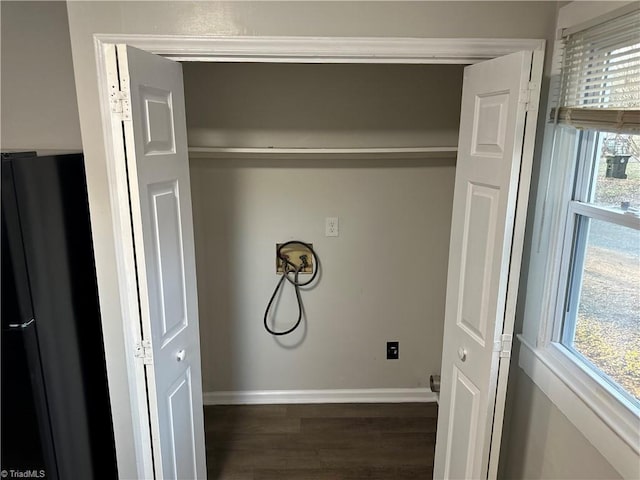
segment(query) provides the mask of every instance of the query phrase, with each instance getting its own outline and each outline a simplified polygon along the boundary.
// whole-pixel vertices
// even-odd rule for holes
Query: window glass
[[[640,211],[640,135],[630,135],[602,132],[599,137],[596,159],[594,184],[591,201],[597,205],[609,208],[635,212]]]
[[[574,268],[583,270],[573,273],[581,278],[574,325],[569,324],[565,329],[565,344],[573,348],[595,367],[611,379],[638,401],[640,396],[640,231],[608,222],[581,216],[579,223],[581,232],[578,237],[584,237],[584,242],[578,241],[577,249],[583,244],[584,255],[576,261]]]

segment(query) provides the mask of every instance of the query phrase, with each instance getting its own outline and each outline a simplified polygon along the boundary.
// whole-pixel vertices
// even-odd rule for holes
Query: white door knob
[[[458,350],[458,355],[460,359],[460,360],[464,362],[466,360],[467,352],[465,348],[460,347]]]
[[[177,353],[176,358],[176,360],[179,362],[183,361],[185,359],[186,353],[184,349],[182,349]]]

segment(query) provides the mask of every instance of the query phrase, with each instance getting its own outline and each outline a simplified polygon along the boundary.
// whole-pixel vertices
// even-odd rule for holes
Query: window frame
[[[539,178],[530,243],[528,277],[521,305],[523,317],[523,333],[518,336],[520,343],[519,365],[552,402],[620,474],[624,478],[640,478],[640,410],[602,377],[596,373],[560,342],[563,322],[567,283],[567,274],[570,270],[574,228],[577,218],[575,213],[588,210],[589,214],[608,217],[610,213],[574,200],[574,193],[584,187],[585,169],[591,166],[592,161],[576,163],[585,155],[585,149],[578,151],[580,131],[570,126],[545,124]],[[559,54],[563,49],[562,32],[568,29],[578,30],[615,17],[620,9],[620,2],[613,5],[601,3],[587,8],[579,2],[573,2],[559,9],[557,39],[554,45],[554,56],[551,74],[551,91],[558,86],[561,63]],[[550,117],[554,99],[550,98],[545,119]],[[630,8],[632,1],[622,8]]]
[[[566,355],[601,381],[601,387],[607,390],[612,397],[633,413],[640,416],[640,403],[631,399],[631,394],[620,387],[612,384],[613,379],[607,380],[607,374],[580,352],[566,344],[566,336],[574,338],[576,322],[583,277],[587,238],[590,230],[583,228],[583,218],[591,219],[638,230],[640,218],[609,210],[590,201],[595,194],[595,184],[597,176],[597,158],[602,130],[584,130],[571,132],[576,146],[576,152],[573,170],[575,174],[571,197],[568,201],[563,237],[558,248],[561,258],[553,318],[553,325],[550,342],[558,343],[564,350]],[[571,152],[557,151],[558,155],[572,154]],[[572,321],[567,323],[570,316]]]
[[[575,211],[572,207],[576,201],[574,197],[581,196],[578,192],[582,193],[588,188],[587,171],[591,165],[591,157],[595,147],[594,136],[591,131],[569,131],[560,134],[571,135],[572,142],[575,142],[575,152],[559,151],[555,154],[559,156],[572,155],[576,158],[572,158],[574,179],[569,198],[564,200],[567,210],[565,216],[564,234],[561,240],[561,245],[556,246],[560,251],[560,269],[557,286],[558,294],[555,300],[555,311],[553,315],[554,319],[551,340],[562,344],[562,339],[566,328],[564,320],[567,314],[567,301],[570,301],[570,296],[579,285],[578,279],[574,276],[576,252],[575,247],[578,242],[575,237],[585,233],[580,231]],[[580,254],[581,263],[584,264],[584,246],[582,246]],[[586,136],[585,146],[581,139]],[[559,127],[564,129],[569,127]]]

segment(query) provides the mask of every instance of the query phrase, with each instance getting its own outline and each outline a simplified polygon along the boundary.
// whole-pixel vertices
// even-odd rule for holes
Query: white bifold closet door
[[[149,420],[155,479],[206,479],[206,468],[195,259],[182,67],[179,63],[124,45],[117,45],[115,49],[121,95],[124,99],[121,117],[129,192],[142,338],[139,352],[145,368]]]
[[[536,112],[530,105],[536,105],[542,68],[532,68],[532,52],[521,52],[466,67],[455,187],[447,290],[440,404],[434,476],[438,478],[486,478],[494,475],[497,455],[490,457],[499,446],[513,319],[509,305],[515,305],[526,204],[531,161]],[[112,130],[123,135],[118,161],[126,162],[135,263],[142,340],[139,353],[145,369],[153,463],[156,478],[170,479],[206,478],[206,471],[195,263],[182,73],[180,64],[125,45],[112,46],[113,64],[108,67],[109,81],[118,80],[120,92],[112,91],[125,102],[112,115]]]
[[[515,304],[517,290],[526,204],[532,156],[532,141],[525,143],[525,137],[533,140],[537,114],[537,98],[541,71],[537,67],[534,81],[530,82],[533,52],[519,52],[470,66],[465,69],[455,186],[447,286],[441,379],[441,392],[439,405],[434,478],[459,479],[479,479],[494,476],[498,458],[504,401],[496,402],[498,392],[505,394],[514,318],[507,304]],[[490,453],[494,466],[489,469]]]

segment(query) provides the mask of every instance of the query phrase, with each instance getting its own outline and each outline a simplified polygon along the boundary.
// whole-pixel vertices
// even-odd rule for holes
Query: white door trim
[[[270,36],[216,36],[95,34],[94,38],[102,127],[105,140],[105,150],[113,232],[124,336],[125,350],[127,357],[128,382],[131,399],[129,406],[112,403],[112,415],[117,418],[120,409],[127,408],[127,416],[134,420],[135,444],[139,478],[153,478],[152,455],[144,372],[135,359],[135,345],[142,339],[137,295],[131,293],[136,291],[136,272],[129,206],[126,168],[122,164],[121,142],[111,124],[109,79],[105,46],[112,44],[125,44],[178,61],[304,63],[453,64],[470,64],[524,50],[544,51],[545,40],[531,39],[417,38],[395,37],[318,37]]]
[[[98,34],[94,36],[98,43],[124,43],[178,61],[237,62],[308,63],[357,63],[442,64],[470,64],[524,50],[544,49],[545,41],[536,39],[413,38],[405,37],[317,37],[295,36],[201,36],[149,35],[110,35]]]

